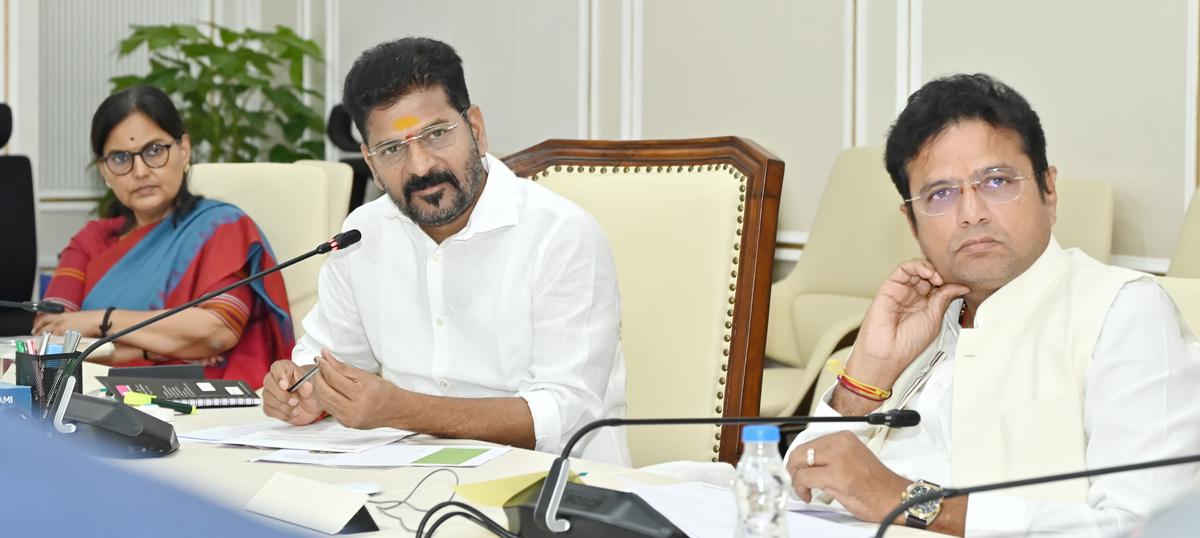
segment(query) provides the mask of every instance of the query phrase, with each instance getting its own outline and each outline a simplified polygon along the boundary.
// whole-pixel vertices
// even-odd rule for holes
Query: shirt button
[[[443,318],[439,317],[438,316],[435,320],[436,325],[440,326],[444,325],[444,321]]]
[[[449,384],[447,380],[441,378],[438,382],[439,386],[443,389],[448,388]]]
[[[436,262],[439,261],[440,257],[440,256],[437,252],[433,253],[431,257],[432,261]]]

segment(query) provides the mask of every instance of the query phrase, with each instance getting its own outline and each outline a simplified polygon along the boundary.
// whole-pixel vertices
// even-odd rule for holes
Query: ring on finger
[[[815,465],[815,448],[808,448],[806,452],[806,457],[805,462],[807,466],[811,467]]]

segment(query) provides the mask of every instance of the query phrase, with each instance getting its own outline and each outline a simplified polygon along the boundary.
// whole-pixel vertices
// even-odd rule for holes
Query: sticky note
[[[422,464],[447,465],[460,465],[482,454],[488,450],[487,448],[443,448],[416,461],[413,463]]]
[[[153,396],[133,391],[128,391],[123,393],[123,397],[122,401],[127,405],[136,406],[150,404],[153,400]]]

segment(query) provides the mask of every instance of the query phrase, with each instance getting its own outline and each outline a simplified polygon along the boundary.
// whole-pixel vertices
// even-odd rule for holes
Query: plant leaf
[[[134,75],[126,75],[124,76],[118,76],[109,79],[112,86],[112,91],[114,92],[133,86],[137,85],[142,83],[142,77]]]
[[[131,53],[139,47],[146,41],[146,37],[140,26],[133,26],[134,30],[133,34],[121,41],[119,45],[119,56],[125,56]]]

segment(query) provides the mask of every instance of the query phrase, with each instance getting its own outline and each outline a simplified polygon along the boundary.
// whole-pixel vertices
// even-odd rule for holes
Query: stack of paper
[[[220,427],[179,434],[179,439],[199,442],[240,445],[257,447],[347,453],[362,452],[369,449],[389,444],[414,434],[414,432],[391,428],[380,428],[369,430],[360,430],[345,427],[333,420],[327,420],[304,426],[295,426],[279,421],[272,421],[238,426]]]
[[[356,453],[332,453],[312,452],[301,450],[281,450],[253,458],[249,461],[262,462],[295,463],[337,467],[388,467],[411,466],[456,467],[473,467],[481,465],[507,452],[510,447],[462,446],[440,446],[399,444],[382,446]]]

